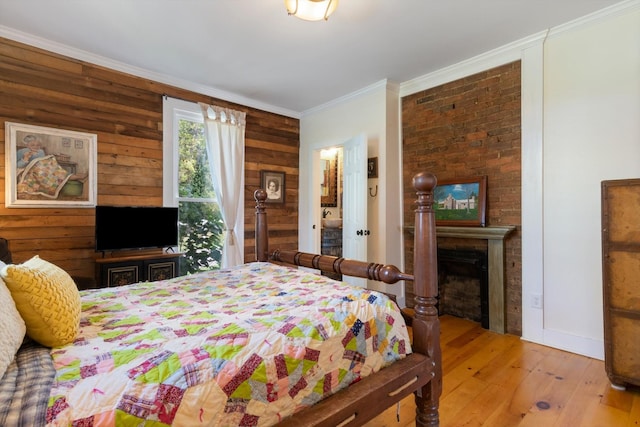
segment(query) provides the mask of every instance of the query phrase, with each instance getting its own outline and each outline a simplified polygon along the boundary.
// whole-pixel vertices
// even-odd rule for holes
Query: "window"
[[[164,190],[163,198],[165,206],[179,206],[179,250],[185,253],[185,257],[181,258],[180,272],[186,274],[220,268],[220,263],[224,228],[219,206],[212,186],[206,147],[202,114],[198,104],[165,97],[163,118],[164,126],[163,172]]]

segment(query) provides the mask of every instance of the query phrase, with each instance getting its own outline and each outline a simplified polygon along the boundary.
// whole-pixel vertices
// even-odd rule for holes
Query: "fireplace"
[[[443,239],[485,240],[487,243],[487,255],[488,283],[489,329],[494,332],[505,333],[505,319],[506,315],[505,306],[505,284],[504,280],[505,244],[505,237],[515,230],[516,226],[494,226],[478,227],[456,226],[437,226],[437,237],[441,243]],[[413,283],[409,281],[406,286],[407,298],[407,307],[414,307],[414,300]],[[405,227],[413,240],[414,226]]]
[[[440,315],[448,314],[478,322],[484,329],[489,329],[489,303],[488,256],[486,251],[466,249],[446,249],[438,248],[438,283],[439,291],[438,310]]]

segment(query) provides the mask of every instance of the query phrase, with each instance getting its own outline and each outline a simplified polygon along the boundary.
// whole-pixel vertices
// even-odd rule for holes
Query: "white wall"
[[[603,357],[602,272],[601,223],[601,180],[640,177],[640,10],[571,29],[556,36],[551,34],[545,45],[544,56],[544,130],[543,134],[544,224],[544,319],[545,341],[563,348],[569,343],[580,345],[576,337],[583,337],[584,352],[599,358]]]
[[[640,0],[624,2],[587,17],[547,31],[400,85],[400,97],[515,60],[522,60],[522,171],[523,338],[528,340],[597,358],[603,358],[603,328],[600,226],[600,181],[607,179],[640,177]],[[376,145],[389,150],[386,154],[400,153],[401,138],[385,138],[383,117],[394,117],[393,103],[386,106],[387,112],[381,112],[386,98],[365,93],[338,104],[301,118],[301,164],[305,164],[302,155],[305,145],[348,138],[358,131],[364,131],[370,139],[370,157]],[[385,203],[393,203],[389,198],[398,186],[384,184],[386,178],[399,176],[401,161],[399,156],[387,163],[380,175],[378,198],[379,224],[387,224],[386,235],[380,244],[399,248],[395,228],[400,221],[385,222],[383,215]],[[533,294],[543,294],[543,309],[532,308],[530,302]],[[396,262],[387,248],[385,261],[402,265],[401,261]],[[369,104],[380,101],[380,110]],[[371,252],[370,261],[376,253],[385,254],[380,250]],[[301,177],[301,196],[306,188]],[[306,215],[301,206],[300,218]],[[390,148],[395,139],[398,147]]]
[[[401,265],[402,240],[397,238],[401,232],[401,217],[402,211],[399,167],[400,145],[398,136],[399,122],[399,97],[397,87],[384,81],[350,95],[305,113],[300,121],[300,165],[313,163],[313,151],[322,148],[341,144],[354,137],[361,134],[366,136],[368,148],[368,157],[378,157],[378,179],[368,179],[368,192],[370,186],[374,195],[376,184],[378,188],[376,197],[367,196],[368,208],[367,227],[371,232],[367,245],[368,261]],[[313,224],[319,224],[317,214],[313,209],[314,187],[311,183],[312,167],[300,167],[299,243],[301,250],[316,252],[319,248],[313,237],[314,233]],[[397,294],[399,304],[404,305],[404,286],[387,286],[373,282],[368,285],[373,288]],[[393,109],[389,110],[388,105],[392,105]]]

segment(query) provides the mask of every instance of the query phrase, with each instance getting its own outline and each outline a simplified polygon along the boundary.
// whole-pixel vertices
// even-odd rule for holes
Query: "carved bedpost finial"
[[[257,261],[268,261],[268,234],[266,218],[266,206],[265,202],[267,198],[267,192],[263,189],[257,189],[254,193],[254,199],[256,200],[255,235],[256,236],[255,243],[255,255]]]
[[[433,190],[437,184],[437,179],[434,174],[426,172],[422,172],[415,175],[413,179],[413,183],[414,187],[417,191],[417,199],[418,209],[432,210],[433,206]]]
[[[254,198],[259,206],[261,203],[263,208],[264,206],[264,202],[265,202],[267,198],[267,194],[265,190],[263,189],[256,189],[254,193]]]

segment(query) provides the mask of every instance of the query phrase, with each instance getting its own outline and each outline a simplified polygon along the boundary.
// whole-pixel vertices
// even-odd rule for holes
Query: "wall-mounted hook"
[[[376,197],[377,195],[378,190],[378,186],[376,183],[375,188],[375,194],[372,193],[372,187],[369,187],[369,195],[372,197]]]

